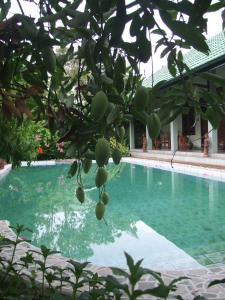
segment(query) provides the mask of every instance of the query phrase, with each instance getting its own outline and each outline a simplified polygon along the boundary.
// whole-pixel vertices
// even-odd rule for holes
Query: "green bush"
[[[66,153],[67,148],[67,143],[62,142],[58,142],[59,138],[59,134],[56,132],[53,136],[50,131],[42,125],[43,126],[40,126],[36,132],[36,136],[35,137],[38,142],[37,155],[37,159],[40,160],[58,159],[62,159],[67,158]]]
[[[111,137],[109,142],[110,144],[110,146],[112,150],[114,149],[118,149],[123,157],[128,156],[129,156],[129,148],[125,143],[121,143],[117,141],[114,137]]]
[[[0,118],[0,135],[1,139],[0,144],[0,157],[4,159],[9,163],[11,163],[15,166],[20,164],[20,161],[24,160],[29,161],[35,160],[37,156],[38,143],[35,138],[35,131],[37,126],[34,122],[29,120],[25,120],[21,125],[19,121],[13,119],[9,120],[1,115]]]
[[[0,299],[85,299],[94,300],[115,299],[119,300],[123,298],[134,300],[144,295],[150,295],[157,298],[163,299],[167,299],[171,292],[175,291],[177,288],[176,284],[187,277],[181,277],[171,281],[169,284],[165,284],[160,273],[141,267],[142,259],[135,263],[131,256],[125,252],[128,271],[117,268],[111,268],[113,275],[100,276],[86,268],[89,263],[85,262],[81,263],[68,259],[67,267],[63,268],[55,265],[49,266],[47,257],[58,252],[53,251],[42,245],[39,251],[30,249],[18,260],[14,259],[19,244],[25,240],[19,237],[28,229],[21,224],[11,228],[15,230],[16,236],[15,240],[13,241],[1,236],[0,241],[0,254],[7,247],[9,253],[9,248],[11,248],[12,257],[6,258],[1,254],[0,259],[1,268],[0,275]],[[154,287],[150,286],[142,290],[138,288],[138,283],[145,276],[151,276],[155,281],[156,285]],[[64,293],[63,287],[70,287],[70,295]],[[183,299],[180,295],[178,299]],[[39,278],[38,282],[35,278]]]

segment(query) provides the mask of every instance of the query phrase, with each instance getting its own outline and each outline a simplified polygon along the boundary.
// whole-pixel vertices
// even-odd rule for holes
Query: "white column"
[[[135,148],[134,135],[134,123],[132,119],[129,124],[129,142],[130,150],[134,149]]]
[[[152,150],[152,140],[149,135],[148,132],[147,125],[146,128],[146,132],[147,146],[147,150]]]
[[[179,119],[177,118],[172,122],[170,124],[170,128],[171,144],[171,151],[176,151],[178,148],[178,123]]]
[[[217,129],[211,129],[213,128],[210,122],[208,120],[208,124],[209,140],[209,151],[210,155],[212,153],[217,153],[218,151],[218,134]]]

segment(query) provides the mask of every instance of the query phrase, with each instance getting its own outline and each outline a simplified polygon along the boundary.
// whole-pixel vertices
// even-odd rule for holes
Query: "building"
[[[212,126],[208,120],[202,120],[200,116],[194,116],[195,121],[190,113],[189,115],[180,115],[169,125],[163,128],[162,129],[163,134],[160,135],[158,142],[151,140],[145,127],[136,120],[131,121],[129,129],[130,143],[130,149],[140,149],[142,144],[142,135],[146,134],[148,145],[148,150],[156,149],[176,151],[178,150],[189,151],[196,151],[201,152],[203,147],[203,137],[206,132],[209,132],[209,154],[225,152],[225,120],[222,120],[218,129],[216,130],[212,130]],[[194,82],[203,85],[207,90],[211,90],[214,88],[207,80],[203,79],[198,76],[201,72],[209,72],[225,77],[225,32],[221,32],[207,41],[210,51],[208,55],[201,53],[194,49],[191,50],[184,55],[184,61],[187,65],[195,74]],[[153,86],[162,80],[166,80],[166,85],[169,86],[178,82],[180,78],[171,76],[166,65],[153,75]],[[150,88],[152,84],[152,76],[144,80],[143,85]]]

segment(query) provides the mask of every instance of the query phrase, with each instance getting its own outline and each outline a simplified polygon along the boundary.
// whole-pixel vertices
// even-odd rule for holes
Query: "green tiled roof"
[[[225,58],[225,32],[220,32],[220,33],[207,40],[207,43],[209,47],[210,51],[208,55],[202,53],[194,49],[191,50],[187,52],[184,56],[184,61],[191,70],[199,70],[207,66],[210,66],[213,62],[218,61]],[[169,81],[175,78],[169,73],[167,66],[163,66],[160,70],[155,73],[154,72],[153,79],[154,79],[153,83],[154,85],[163,80]],[[147,87],[151,87],[152,83],[152,76],[150,76],[143,81],[143,85]]]

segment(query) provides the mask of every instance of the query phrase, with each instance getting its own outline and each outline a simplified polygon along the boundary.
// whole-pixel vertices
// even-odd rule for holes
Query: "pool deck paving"
[[[166,284],[168,284],[174,279],[183,276],[190,278],[191,279],[186,279],[177,284],[177,290],[170,295],[168,299],[177,299],[175,295],[182,295],[184,300],[192,300],[195,296],[200,295],[209,300],[225,300],[225,285],[222,284],[208,288],[208,284],[213,280],[225,278],[225,265],[221,264],[207,268],[203,267],[203,269],[179,271],[165,271],[161,272],[163,278]],[[49,266],[59,266],[65,269],[69,265],[68,261],[69,259],[58,254],[55,254],[48,257],[47,264]],[[17,262],[23,257],[28,250],[30,251],[34,250],[37,251],[40,249],[26,242],[23,242],[19,244],[16,252],[14,261]],[[9,227],[9,221],[0,220],[0,233],[11,240],[15,240],[15,234]],[[142,278],[137,287],[137,288],[144,289],[151,288],[157,285],[157,283],[154,278],[148,275]],[[113,273],[109,267],[102,267],[90,264],[86,267],[93,272],[97,272],[100,276],[105,276]],[[6,258],[10,258],[12,253],[12,248],[5,248],[1,253],[2,256]],[[65,294],[70,294],[72,290],[70,287],[65,287],[64,290]],[[139,298],[141,299],[158,299],[147,295]],[[41,277],[40,271],[37,275],[37,281],[39,281]],[[35,266],[31,265],[28,270],[30,271],[34,270]],[[117,277],[121,282],[125,284],[124,278]],[[41,259],[40,255],[34,253],[35,258]],[[154,270],[159,272],[161,270]]]

